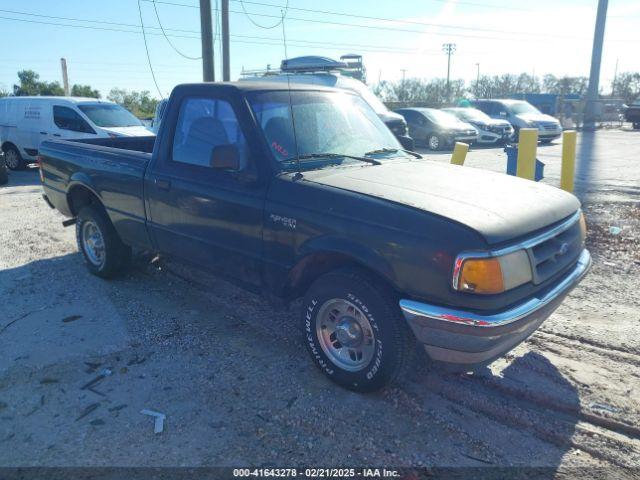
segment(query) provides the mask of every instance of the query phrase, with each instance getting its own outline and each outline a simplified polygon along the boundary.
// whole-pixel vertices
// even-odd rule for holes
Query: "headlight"
[[[494,257],[487,257],[468,255],[462,255],[457,258],[454,266],[453,287],[457,290],[465,292],[481,294],[497,294],[514,288],[532,280],[532,272],[528,256],[525,250],[519,250],[505,255]]]

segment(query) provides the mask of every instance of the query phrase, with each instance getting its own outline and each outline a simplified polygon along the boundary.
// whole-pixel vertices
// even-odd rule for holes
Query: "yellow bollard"
[[[519,130],[519,135],[518,150],[516,175],[519,177],[531,180],[535,180],[535,166],[538,136],[538,130],[536,129],[523,128]]]
[[[456,142],[454,148],[451,159],[451,164],[458,165],[462,166],[466,158],[466,155],[469,149],[469,145],[465,143],[460,142]]]
[[[574,188],[575,164],[576,154],[577,132],[574,130],[563,131],[562,148],[561,180],[561,189],[569,192],[573,192]]]

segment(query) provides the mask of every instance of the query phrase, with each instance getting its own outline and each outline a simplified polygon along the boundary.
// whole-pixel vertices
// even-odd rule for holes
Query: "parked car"
[[[122,107],[114,103],[93,98],[71,97],[26,97],[6,97],[0,99],[0,147],[5,154],[8,167],[15,170],[24,168],[27,163],[34,162],[42,141],[55,138],[103,138],[121,136],[132,136],[149,135],[150,133],[135,116]]]
[[[439,150],[445,148],[450,148],[458,141],[470,144],[475,143],[478,139],[478,131],[470,124],[459,119],[450,113],[435,109],[429,108],[402,108],[394,111],[404,117],[409,127],[409,133],[418,143],[428,147],[431,150]]]
[[[501,100],[486,100],[482,99],[471,102],[474,107],[482,111],[492,118],[507,120],[513,127],[515,138],[517,138],[520,128],[538,128],[538,138],[541,143],[549,143],[561,136],[562,132],[562,128],[560,122],[555,118],[549,115],[541,113],[538,109],[526,101],[520,100],[505,99]]]
[[[586,230],[578,199],[560,189],[497,173],[424,160],[419,154],[407,153],[361,96],[346,91],[312,86],[251,82],[180,85],[171,94],[157,137],[45,141],[41,147],[39,165],[46,201],[75,222],[78,247],[91,274],[110,278],[127,264],[134,246],[219,272],[246,288],[286,303],[301,297],[300,329],[313,362],[334,382],[356,391],[375,391],[409,368],[417,341],[433,360],[466,372],[492,362],[527,338],[556,308],[587,271],[592,260],[584,246]]]
[[[403,117],[389,110],[383,102],[362,82],[350,76],[341,74],[339,69],[346,69],[351,70],[348,64],[324,57],[312,56],[303,56],[282,61],[280,73],[268,73],[263,76],[252,76],[242,79],[242,81],[269,81],[291,83],[299,83],[339,88],[354,92],[361,96],[365,101],[376,113],[398,139],[403,147],[408,150],[413,150],[415,146],[414,140],[410,137],[406,122]]]
[[[0,151],[0,185],[5,185],[8,181],[8,170],[5,162],[4,153]]]
[[[640,129],[640,96],[629,105],[625,105],[623,108],[623,113],[625,121],[632,123],[633,129]]]
[[[466,108],[444,108],[443,111],[453,114],[459,119],[472,125],[478,132],[478,138],[477,143],[486,145],[507,143],[512,139],[514,131],[511,125],[508,121],[500,119],[493,119],[480,110],[474,108],[468,107]]]

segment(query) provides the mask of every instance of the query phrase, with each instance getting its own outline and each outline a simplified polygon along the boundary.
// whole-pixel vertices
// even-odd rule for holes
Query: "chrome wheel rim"
[[[438,137],[434,135],[429,138],[429,147],[433,150],[434,150],[438,149],[439,145],[439,141]]]
[[[98,267],[103,265],[105,258],[105,249],[104,240],[101,231],[93,221],[85,221],[82,226],[82,245],[87,257],[92,264]]]
[[[347,300],[337,298],[326,301],[319,310],[316,322],[316,334],[323,351],[332,363],[344,370],[353,372],[364,369],[370,362],[375,352],[375,337],[373,329],[365,314],[356,306]]]
[[[14,169],[18,168],[19,160],[17,153],[14,150],[10,149],[5,152],[5,162],[9,168]]]

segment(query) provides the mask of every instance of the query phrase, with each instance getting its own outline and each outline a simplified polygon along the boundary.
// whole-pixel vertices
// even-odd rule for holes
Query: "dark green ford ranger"
[[[355,94],[320,87],[249,82],[245,83],[181,85],[173,90],[158,137],[44,142],[39,160],[46,201],[76,223],[78,244],[91,273],[108,278],[126,265],[133,248],[150,250],[215,271],[249,289],[287,301],[303,297],[300,326],[313,360],[330,379],[353,390],[368,391],[382,387],[407,367],[418,342],[432,360],[467,372],[491,362],[527,338],[554,310],[587,271],[592,260],[584,248],[585,226],[577,198],[560,190],[505,175],[428,161],[403,149],[373,111]]]

